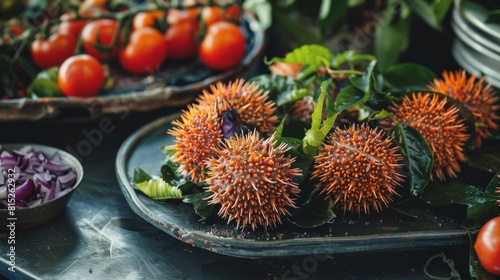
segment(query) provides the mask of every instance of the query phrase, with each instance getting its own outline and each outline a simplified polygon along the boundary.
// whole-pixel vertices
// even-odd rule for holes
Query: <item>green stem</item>
[[[359,75],[363,75],[364,73],[364,72],[356,70],[334,70],[328,69],[328,73],[331,75],[351,74]]]

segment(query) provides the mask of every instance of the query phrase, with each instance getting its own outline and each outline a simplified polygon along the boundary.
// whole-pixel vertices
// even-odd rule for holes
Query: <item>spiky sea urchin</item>
[[[221,208],[217,215],[229,221],[236,221],[238,227],[244,228],[249,224],[253,230],[260,225],[264,227],[275,227],[277,223],[281,222],[281,217],[290,214],[287,208],[295,208],[294,198],[300,191],[293,178],[302,175],[301,170],[290,166],[296,160],[284,154],[290,149],[284,143],[277,145],[273,135],[268,138],[259,138],[258,132],[254,130],[246,134],[237,134],[224,142],[216,152],[216,156],[205,161],[208,168],[207,190],[213,193],[208,198],[210,204],[220,204]]]
[[[391,202],[397,193],[396,187],[400,187],[404,177],[400,172],[403,158],[398,147],[393,145],[392,138],[385,136],[382,129],[370,128],[367,124],[359,125],[351,125],[345,129],[338,128],[329,134],[322,145],[318,148],[318,153],[314,158],[313,170],[310,178],[318,181],[316,188],[332,200],[334,207],[341,208],[345,211],[369,214],[372,208],[378,213]]]
[[[427,86],[431,90],[445,94],[455,99],[465,105],[472,112],[476,125],[476,137],[474,140],[477,147],[481,147],[482,140],[487,139],[492,137],[491,131],[499,129],[497,122],[500,118],[497,112],[500,108],[500,106],[496,104],[498,99],[491,87],[491,84],[486,84],[484,76],[478,80],[474,74],[467,78],[466,70],[458,70],[454,72],[448,71],[444,71],[442,75],[444,79],[435,79]]]
[[[240,79],[226,84],[219,82],[210,86],[211,92],[203,89],[203,93],[197,100],[200,106],[209,105],[221,102],[218,100],[223,100],[228,104],[230,108],[234,109],[245,124],[258,129],[261,132],[265,133],[274,131],[278,118],[275,113],[277,109],[276,103],[268,99],[268,94],[259,89],[257,84],[245,81],[244,79]]]
[[[188,110],[183,110],[181,118],[173,121],[172,124],[177,127],[168,130],[168,133],[176,138],[174,144],[167,147],[169,149],[175,149],[176,153],[171,158],[172,161],[180,165],[179,171],[190,178],[194,182],[202,182],[206,177],[206,168],[203,161],[215,154],[216,149],[223,137],[221,123],[218,110],[215,106],[198,106],[188,105]]]
[[[459,117],[459,109],[455,106],[447,103],[446,99],[434,93],[424,92],[414,92],[411,97],[405,96],[401,104],[389,106],[389,111],[393,112],[393,116],[396,121],[414,128],[419,131],[430,147],[433,153],[434,159],[430,178],[433,182],[437,179],[441,181],[446,180],[446,176],[454,178],[460,170],[460,166],[459,162],[465,161],[464,147],[470,136],[466,133],[467,128],[464,124],[465,120]]]

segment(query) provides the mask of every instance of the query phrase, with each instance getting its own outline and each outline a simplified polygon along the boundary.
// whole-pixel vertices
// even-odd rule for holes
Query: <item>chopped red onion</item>
[[[15,192],[15,206],[19,208],[28,207],[33,207],[64,195],[72,190],[77,180],[77,174],[75,169],[64,161],[58,151],[52,155],[48,155],[41,151],[35,151],[32,146],[28,145],[11,151],[6,151],[0,144],[0,209],[10,206],[7,202],[8,193],[7,182],[11,183],[14,178]]]
[[[32,179],[30,178],[29,177],[26,181],[16,188],[15,192],[15,196],[16,200],[28,200],[35,192],[35,185]]]

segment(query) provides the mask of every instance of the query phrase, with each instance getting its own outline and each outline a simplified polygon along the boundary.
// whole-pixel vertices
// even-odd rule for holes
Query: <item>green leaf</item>
[[[398,14],[393,8],[388,8],[384,13],[376,28],[375,35],[375,55],[378,61],[378,67],[382,70],[397,62],[402,52],[406,50],[408,46],[410,25],[411,19],[410,17],[403,19],[397,19],[393,18]],[[393,19],[397,21],[392,24]]]
[[[283,62],[294,63],[298,63],[304,65],[309,65],[315,68],[322,66],[329,67],[330,61],[332,58],[332,54],[329,49],[323,46],[311,44],[312,45],[304,45],[291,51],[283,58],[273,58],[270,62],[272,63],[278,61]]]
[[[28,75],[28,79],[31,80],[35,78],[38,73],[38,72],[35,68],[34,64],[28,59],[23,57],[19,57],[18,61],[17,61],[20,65],[24,72],[25,73]]]
[[[287,115],[285,115],[276,129],[276,132],[274,138],[278,144],[282,142],[282,139],[283,129],[285,125],[287,117]]]
[[[57,97],[64,96],[59,87],[57,81],[58,67],[55,67],[45,70],[39,72],[35,78],[31,83],[28,89],[28,94],[35,98],[38,97]]]
[[[435,13],[434,12],[433,7],[424,0],[403,0],[411,9],[412,11],[426,23],[430,26],[435,29],[439,29],[440,25],[437,17]]]
[[[288,154],[295,158],[295,160],[292,164],[292,168],[298,168],[303,171],[301,176],[294,177],[294,181],[299,184],[303,182],[308,177],[307,175],[313,163],[314,159],[313,157],[302,152],[302,148],[301,145],[302,143],[300,139],[287,137],[283,137],[282,142],[286,143],[290,149]]]
[[[206,220],[207,219],[212,216],[214,205],[212,204],[208,204],[208,202],[206,198],[212,194],[209,192],[201,192],[201,193],[185,195],[184,196],[182,201],[189,204],[193,205],[193,207],[195,211],[200,217],[200,221]]]
[[[178,179],[178,173],[177,175],[175,171],[177,168],[171,166],[173,165],[168,164],[171,162],[166,162],[168,163],[163,164],[160,169],[161,178],[168,182],[174,180]]]
[[[381,72],[383,79],[384,86],[392,93],[401,93],[422,90],[428,90],[427,85],[431,82],[437,77],[435,73],[431,70],[423,65],[412,63],[402,63],[390,66]]]
[[[171,185],[163,180],[162,178],[155,178],[147,181],[144,181],[140,183],[135,183],[135,186],[140,190],[146,195],[151,198],[155,200],[182,199],[182,193],[180,189]]]
[[[364,103],[370,95],[351,85],[350,85],[343,88],[338,94],[335,101],[335,108],[339,113],[350,108],[350,107]]]
[[[434,13],[436,16],[438,23],[441,25],[447,14],[452,6],[453,2],[453,0],[434,0],[431,5]]]
[[[371,61],[376,59],[375,55],[369,54],[360,54],[353,50],[347,50],[347,51],[336,53],[332,59],[331,63],[331,67],[335,68],[339,68],[342,65],[346,63],[351,64],[355,62],[364,61]]]
[[[325,104],[325,100],[328,94],[325,89],[327,83],[326,81],[321,84],[321,93],[316,104],[312,115],[311,128],[307,130],[302,142],[303,144],[303,150],[306,154],[314,156],[317,152],[317,149],[322,143],[324,139],[333,126],[338,113],[337,113],[323,121],[323,108]]]
[[[148,174],[148,173],[141,168],[139,167],[135,167],[133,170],[133,174],[131,182],[134,184],[140,183],[148,181],[153,178]]]
[[[410,176],[410,191],[412,195],[419,196],[423,193],[430,180],[431,167],[433,163],[433,156],[432,151],[423,137],[418,131],[409,126],[398,124],[391,129],[390,134],[398,144],[404,157],[406,158]]]
[[[318,19],[320,28],[321,28],[323,33],[327,32],[329,30],[335,26],[345,15],[348,8],[347,4],[348,0],[322,0],[321,3],[319,15]]]
[[[495,173],[500,171],[500,148],[484,148],[473,153],[468,154],[468,161],[469,165],[470,165],[483,170]]]
[[[413,218],[417,219],[421,214],[421,211],[422,207],[417,204],[415,200],[416,199],[409,199],[402,202],[396,203],[391,203],[389,206],[390,209],[402,215]]]
[[[348,7],[350,7],[350,8],[359,6],[365,3],[365,0],[350,0],[346,1],[348,2]]]
[[[485,190],[485,192],[486,194],[495,195],[500,199],[500,192],[499,194],[500,186],[500,171],[498,171],[489,183]],[[499,206],[500,208],[500,205]]]
[[[474,140],[476,136],[475,122],[474,117],[469,109],[462,103],[455,99],[451,98],[451,97],[444,94],[443,93],[435,92],[435,94],[437,94],[447,99],[447,104],[451,104],[459,109],[458,113],[460,117],[464,119],[464,125],[467,129],[466,133],[470,136],[466,146],[471,147],[469,146],[474,146]]]
[[[477,187],[457,181],[449,181],[444,183],[434,184],[430,184],[425,190],[421,197],[426,202],[432,205],[444,206],[457,204],[467,206],[467,211],[465,219],[462,223],[463,226],[470,230],[478,229],[491,218],[499,215],[499,208],[497,204],[498,196],[490,195],[480,191]]]
[[[297,226],[304,228],[312,228],[320,226],[325,224],[331,220],[336,217],[332,210],[332,203],[330,199],[325,199],[321,196],[315,195],[311,195],[309,199],[295,212],[288,219],[291,223]]]
[[[499,10],[495,10],[489,11],[486,18],[484,22],[490,24],[500,24],[500,8]]]
[[[264,91],[268,92],[270,98],[276,102],[277,106],[281,106],[292,103],[305,97],[311,94],[310,90],[306,88],[300,83],[294,79],[290,77],[268,74],[259,75],[249,79],[249,82],[253,82],[257,84]]]
[[[285,91],[281,91],[276,102],[277,106],[281,106],[292,103],[305,97],[311,95],[311,93],[309,89],[303,88],[298,88],[294,90]]]
[[[352,85],[360,90],[365,93],[369,93],[370,91],[370,86],[373,73],[377,60],[372,60],[374,61],[371,61],[367,68],[365,70],[362,76],[354,75],[351,76],[350,79]],[[368,98],[366,96],[365,100]]]
[[[298,45],[313,44],[322,44],[323,42],[319,33],[315,33],[311,28],[296,19],[296,17],[291,16],[284,11],[273,9],[272,13],[273,21],[276,25],[281,27],[284,32],[290,37],[292,37],[291,42],[295,41]]]

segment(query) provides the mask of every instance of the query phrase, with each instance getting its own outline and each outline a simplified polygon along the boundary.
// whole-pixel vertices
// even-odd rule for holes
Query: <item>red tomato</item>
[[[217,6],[205,6],[202,10],[201,17],[204,23],[208,26],[216,22],[223,21],[229,21],[236,22],[239,20],[241,12],[239,6],[234,4],[227,7],[227,8],[223,9]]]
[[[31,45],[31,54],[33,60],[37,66],[43,69],[47,69],[52,67],[61,65],[65,60],[74,54],[77,42],[72,36],[57,33],[53,33],[48,39],[43,39],[41,38],[35,39]]]
[[[136,74],[145,74],[157,71],[166,58],[168,49],[163,36],[158,30],[150,27],[146,27],[141,29],[133,31],[130,35],[129,43],[119,52],[119,60],[122,66],[127,71]]]
[[[57,30],[59,34],[69,35],[73,36],[77,41],[78,39],[80,34],[84,27],[88,21],[87,19],[80,19],[74,20],[74,16],[73,14],[68,12],[69,13],[64,13],[60,18],[61,21],[59,25]]]
[[[167,44],[168,48],[168,58],[174,60],[180,60],[189,58],[195,56],[198,50],[198,42],[199,26],[197,21],[189,15],[187,13],[185,16],[179,17],[176,21],[171,23],[168,28],[165,34],[165,40]]]
[[[193,7],[185,10],[181,10],[173,8],[172,8],[168,10],[167,19],[168,24],[172,24],[184,18],[189,17],[197,21],[200,13],[200,8],[198,7]]]
[[[96,12],[109,12],[109,10],[107,7],[108,3],[112,1],[108,0],[84,0],[80,5],[78,9],[78,14],[83,17],[90,17],[94,16]]]
[[[226,8],[223,13],[224,15],[225,20],[236,22],[240,19],[241,15],[241,10],[239,6],[235,4],[233,4]]]
[[[145,27],[154,27],[160,19],[166,15],[163,11],[156,10],[158,11],[141,12],[135,15],[133,19],[133,29],[136,30]]]
[[[237,65],[241,62],[245,54],[246,42],[244,35],[240,28],[236,25],[229,22],[222,21],[213,24],[208,27],[206,36],[201,43],[199,50],[199,56],[202,62],[208,67],[215,70],[223,70],[228,69]]]
[[[481,264],[488,272],[495,275],[500,276],[500,216],[493,218],[483,225],[479,232],[475,243],[474,248]]]
[[[104,84],[105,78],[105,73],[103,67],[97,59],[87,54],[79,54],[71,57],[64,61],[59,70],[58,75],[58,84],[60,89],[66,96],[77,97],[93,97],[98,93]]]
[[[224,16],[223,12],[221,8],[217,6],[204,6],[202,10],[201,17],[206,26],[210,26],[212,24],[216,22],[222,21],[224,20]]]
[[[119,33],[117,21],[112,19],[98,19],[88,23],[83,29],[81,33],[81,39],[85,52],[86,53],[93,56],[101,61],[108,61],[114,59],[118,53],[119,47],[120,37],[114,46],[112,45],[113,41],[113,37],[117,31]],[[99,50],[97,46],[107,48],[104,50]]]
[[[20,21],[16,19],[12,19],[7,22],[3,30],[2,31],[2,39],[3,43],[9,43],[12,38],[16,38],[24,32],[24,28]]]

